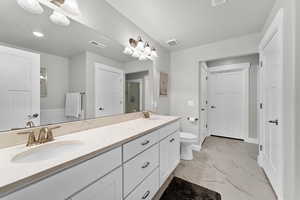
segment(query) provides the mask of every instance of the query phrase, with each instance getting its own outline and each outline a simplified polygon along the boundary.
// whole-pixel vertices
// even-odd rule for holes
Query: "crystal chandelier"
[[[158,57],[156,49],[150,46],[149,42],[144,42],[140,36],[136,40],[132,38],[129,39],[129,45],[125,47],[123,54],[129,55],[142,61],[145,60],[153,60]]]

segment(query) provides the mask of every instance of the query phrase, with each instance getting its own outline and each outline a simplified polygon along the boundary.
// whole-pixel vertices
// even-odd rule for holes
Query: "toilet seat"
[[[180,132],[180,140],[183,142],[188,142],[192,143],[197,141],[197,137],[193,134],[184,132]]]

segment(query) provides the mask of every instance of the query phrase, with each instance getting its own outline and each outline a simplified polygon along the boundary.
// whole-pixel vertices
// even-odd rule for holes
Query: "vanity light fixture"
[[[68,26],[70,24],[70,20],[68,18],[65,14],[68,14],[73,16],[77,16],[81,14],[77,1],[78,0],[48,0],[58,8],[54,10],[54,11],[50,17],[50,20],[54,23],[58,25],[64,26]],[[44,10],[39,1],[40,0],[16,0],[20,7],[29,12],[35,14],[42,14]]]
[[[40,4],[38,0],[17,0],[18,5],[24,9],[25,10],[33,14],[41,14],[45,11],[44,10]]]
[[[42,32],[34,31],[33,34],[35,37],[42,38],[44,37],[44,34]]]
[[[150,46],[149,42],[144,42],[142,38],[139,36],[136,40],[132,38],[129,39],[129,46],[126,46],[123,52],[124,54],[129,55],[142,61],[145,60],[153,60],[158,57],[156,49]]]

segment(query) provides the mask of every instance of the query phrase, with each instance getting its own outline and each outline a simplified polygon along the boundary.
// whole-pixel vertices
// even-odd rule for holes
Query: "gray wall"
[[[199,62],[204,61],[211,60],[242,55],[247,55],[257,53],[260,39],[260,33],[218,42],[183,50],[174,52],[172,52],[171,57],[170,82],[171,92],[170,94],[171,98],[170,107],[172,115],[182,116],[181,125],[182,130],[193,133],[198,136],[200,136],[200,130],[199,123],[193,124],[187,121],[185,117],[200,117],[199,103],[200,91],[200,77]],[[190,107],[187,102],[190,100],[194,101],[195,105]],[[198,142],[202,144],[202,141]]]
[[[47,70],[47,74],[48,78],[47,83],[47,97],[45,97],[41,98],[41,109],[55,109],[64,108],[65,106],[65,94],[68,92],[69,88],[69,62],[68,58],[61,57],[43,53],[41,53],[41,67],[46,68]]]
[[[249,76],[249,138],[256,139],[257,139],[258,135],[257,122],[257,75],[259,63],[259,54],[251,54],[253,55],[234,57],[221,59],[210,61],[207,62],[207,66],[210,67],[214,67],[218,66],[234,64],[243,63],[249,63],[251,64]]]

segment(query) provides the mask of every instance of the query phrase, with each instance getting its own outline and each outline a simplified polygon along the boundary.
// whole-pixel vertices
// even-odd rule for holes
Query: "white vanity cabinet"
[[[27,187],[2,198],[0,200],[35,200],[39,199],[48,200],[140,200],[151,200],[165,181],[171,174],[178,164],[180,157],[179,153],[180,149],[179,142],[179,121],[169,124],[119,146],[111,150],[57,173]]]
[[[179,163],[180,159],[180,149],[179,132],[177,131],[161,141],[160,144],[160,186],[164,183],[169,176]]]

